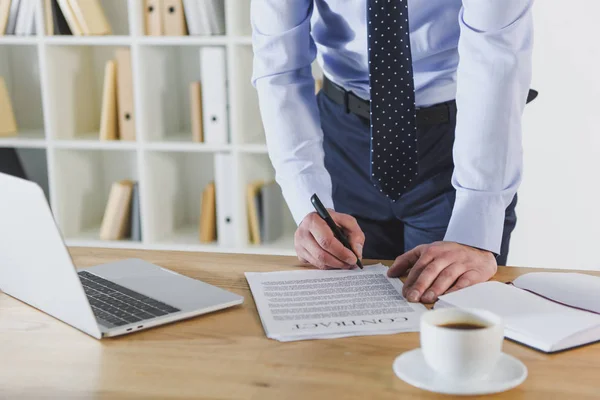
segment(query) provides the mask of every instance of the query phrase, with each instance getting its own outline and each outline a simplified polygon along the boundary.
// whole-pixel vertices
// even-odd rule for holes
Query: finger
[[[311,236],[303,241],[303,245],[309,254],[313,264],[314,265],[321,269],[325,269],[327,267],[332,267],[338,269],[349,269],[353,264],[348,264],[342,261],[335,257],[326,250],[322,248],[315,238]],[[356,261],[356,257],[353,257],[353,263]]]
[[[416,264],[409,276],[405,285],[406,298],[412,302],[417,302],[425,292],[431,285],[442,271],[451,264],[450,260],[442,258],[437,258],[426,264],[424,263],[418,266]]]
[[[309,229],[313,237],[316,244],[322,249],[342,262],[351,265],[355,265],[357,260],[356,257],[351,250],[346,248],[335,236],[327,224],[321,219],[314,219]],[[316,256],[318,253],[315,249],[314,253],[312,244],[311,247],[306,246],[313,256]]]
[[[450,293],[472,285],[478,283],[482,281],[481,277],[478,271],[474,270],[469,270],[458,278],[456,282],[451,288],[446,291],[446,293]]]
[[[424,247],[424,249],[418,260],[413,264],[412,268],[407,277],[405,281],[404,285],[406,289],[413,285],[416,280],[420,275],[423,269],[437,257],[440,256],[439,252],[431,246]]]
[[[358,256],[358,257],[362,259],[362,252],[364,245],[365,240],[365,236],[356,219],[352,216],[347,214],[337,213],[333,213],[332,217],[337,224],[343,228],[354,251]]]
[[[432,303],[436,301],[439,296],[445,293],[447,289],[453,285],[462,274],[466,271],[467,267],[461,263],[453,263],[442,270],[429,288],[421,297],[421,301],[425,303]]]
[[[401,276],[418,261],[424,248],[424,245],[420,245],[405,253],[397,257],[392,265],[388,270],[387,277],[397,277]]]

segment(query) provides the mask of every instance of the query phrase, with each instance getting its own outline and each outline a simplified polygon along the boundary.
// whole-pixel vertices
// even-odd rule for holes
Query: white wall
[[[521,266],[600,270],[600,25],[598,21],[600,2],[596,0],[549,1],[537,0],[534,6],[535,37],[532,87],[538,89],[541,95],[525,109],[523,130],[524,158],[524,176],[519,195],[517,210],[517,227],[513,236],[508,264]]]

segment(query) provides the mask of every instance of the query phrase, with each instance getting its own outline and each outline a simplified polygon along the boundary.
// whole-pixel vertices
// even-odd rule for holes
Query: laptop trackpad
[[[242,297],[211,285],[176,273],[139,259],[126,259],[120,261],[98,265],[85,270],[149,297],[185,311],[205,308],[214,306],[218,304],[240,301]]]

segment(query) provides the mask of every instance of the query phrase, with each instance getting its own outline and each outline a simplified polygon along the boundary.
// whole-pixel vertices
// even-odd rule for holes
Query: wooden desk
[[[26,398],[79,399],[92,398],[195,399],[199,398],[222,399],[414,399],[448,398],[413,388],[396,377],[391,368],[396,355],[420,346],[418,333],[282,343],[266,338],[244,276],[244,271],[269,271],[294,268],[295,258],[172,252],[143,252],[127,250],[77,249],[70,250],[78,267],[89,266],[128,257],[138,257],[243,295],[246,299],[242,306],[122,337],[98,341],[51,317],[0,293],[0,399]],[[498,399],[597,399],[600,394],[600,343],[556,355],[546,355],[506,340],[504,350],[523,361],[529,369],[528,379],[518,388],[492,397]],[[495,278],[506,281],[529,270],[503,267]]]

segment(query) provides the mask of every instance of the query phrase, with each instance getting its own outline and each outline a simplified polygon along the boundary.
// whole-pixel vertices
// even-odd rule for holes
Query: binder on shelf
[[[171,36],[183,36],[187,35],[187,29],[182,0],[163,0],[163,12],[162,12],[164,28],[164,35]]]
[[[0,137],[4,137],[13,136],[17,135],[18,128],[17,125],[13,107],[7,87],[4,80],[2,76],[0,76]]]
[[[227,81],[226,76],[227,70],[225,61],[225,47],[207,46],[200,49],[200,59],[202,91],[202,95],[204,138],[206,143],[215,144],[228,144],[227,92]]]
[[[120,48],[115,51],[117,68],[117,94],[118,116],[118,136],[121,140],[132,141],[136,141],[136,133],[134,113],[133,84],[133,78],[131,66],[131,56],[129,48]]]
[[[23,0],[10,0],[10,6],[6,28],[5,33],[7,35],[14,35],[16,27],[20,3]]]
[[[233,155],[230,153],[215,153],[215,175],[216,197],[217,231],[217,235],[220,246],[231,247],[235,246],[235,223],[234,219],[235,205],[235,199],[231,192],[231,188],[235,185],[233,165]]]
[[[0,36],[3,36],[5,34],[8,23],[11,1],[9,0],[4,0],[0,1]]]
[[[199,232],[199,239],[201,243],[211,243],[217,241],[217,229],[216,206],[216,191],[215,182],[211,181],[205,188],[202,195]]]
[[[36,3],[31,1],[20,1],[19,6],[18,14],[14,34],[21,36],[26,35],[30,35],[34,34],[35,30],[35,15]]]
[[[68,0],[74,15],[78,22],[83,35],[108,35],[112,34],[112,27],[107,19],[99,0]]]
[[[200,82],[192,82],[189,87],[190,105],[191,126],[192,134],[192,142],[204,142],[203,124],[202,105],[202,90]]]
[[[210,30],[211,34],[216,35],[221,35],[225,33],[225,18],[224,1],[220,0],[205,0],[204,4],[206,8],[210,25]]]
[[[279,186],[274,180],[266,183],[261,187],[259,197],[259,220],[261,243],[270,243],[280,238],[283,234],[283,227],[282,220],[284,207],[283,200]]]
[[[50,0],[51,4],[53,24],[53,33],[56,35],[71,35],[73,34],[59,5],[57,0]]]
[[[106,64],[104,77],[102,107],[100,121],[100,140],[117,140],[118,138],[117,106],[116,79],[116,64],[115,60],[109,60]]]
[[[130,219],[130,235],[131,240],[136,241],[142,241],[141,224],[141,219],[139,193],[139,184],[137,181],[132,184],[131,204]]]
[[[120,240],[126,237],[130,229],[130,223],[131,201],[134,181],[129,180],[122,180],[112,184],[100,230],[100,240]]]
[[[66,21],[69,28],[73,35],[82,35],[83,33],[82,29],[71,7],[69,0],[57,0],[60,9]]]
[[[185,17],[189,35],[206,35],[207,33],[204,28],[201,18],[200,10],[203,4],[197,0],[183,0],[184,12]]]
[[[163,19],[162,15],[163,11],[163,0],[144,0],[144,11],[145,31],[145,35],[152,36],[159,36],[163,35]]]
[[[44,0],[43,7],[45,34],[46,36],[50,36],[54,34],[54,18],[53,13],[52,0]]]
[[[247,212],[248,216],[249,240],[251,244],[257,245],[261,244],[260,225],[260,220],[259,211],[261,208],[260,190],[264,182],[261,180],[257,180],[247,184],[246,191]]]

